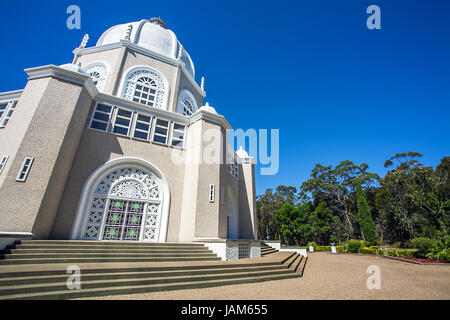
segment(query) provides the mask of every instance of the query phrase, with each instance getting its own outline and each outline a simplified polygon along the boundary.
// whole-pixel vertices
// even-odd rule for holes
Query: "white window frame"
[[[136,113],[134,119],[132,134],[132,138],[135,139],[139,140],[148,141],[150,138],[152,130],[152,127],[153,117],[149,115],[138,113]],[[148,129],[147,131],[142,129],[137,128],[137,123],[148,125]],[[135,137],[136,132],[138,132],[146,134],[146,138],[144,139],[139,137]],[[144,120],[139,120],[139,116],[147,117],[149,118],[149,122],[143,121]]]
[[[115,107],[114,106],[102,103],[97,103],[93,112],[89,126],[89,128],[100,131],[105,132],[109,132],[109,131],[111,124],[111,120],[114,110]],[[104,123],[107,125],[105,130],[100,129],[92,127],[93,122]],[[101,114],[103,114],[108,115],[108,120],[106,121],[101,120],[97,119],[94,118],[97,112]],[[106,106],[111,108],[109,114],[107,112],[103,111],[97,109],[99,104],[100,105]]]
[[[112,123],[111,133],[123,136],[129,136],[130,134],[131,129],[133,121],[133,111],[122,108],[118,108],[116,107],[114,111],[114,119]],[[128,126],[116,123],[118,118],[121,119],[128,120],[129,122]],[[115,127],[116,127],[128,130],[126,134],[115,132],[114,131]],[[128,119],[126,116],[120,115],[119,114],[120,111],[130,112],[130,116]]]
[[[6,165],[8,158],[8,156],[3,156],[0,161],[0,174],[1,174]]]
[[[168,139],[169,139],[170,129],[171,122],[170,121],[158,118],[155,118],[154,121],[152,136],[152,142],[158,144],[167,145]],[[157,127],[158,128],[162,128],[167,130],[167,132],[165,136],[161,134],[156,132]],[[161,137],[165,137],[165,143],[157,141],[154,140],[155,136]],[[158,120],[164,121],[167,122],[167,127],[163,127],[163,126],[157,124]]]
[[[5,128],[7,123],[11,117],[13,112],[14,112],[17,102],[17,100],[13,100],[15,101],[10,101],[5,103],[1,103],[2,105],[6,104],[6,107],[0,117],[0,128]]]
[[[177,123],[173,122],[175,123],[172,123],[172,129],[170,146],[175,148],[179,148],[183,149],[184,147],[186,131],[186,125]],[[177,133],[182,133],[182,138],[175,137],[174,135],[175,131]],[[183,130],[177,129],[175,129],[175,125],[178,125],[183,127]],[[178,145],[173,145],[174,141],[179,141],[182,143]]]
[[[210,184],[209,193],[209,201],[210,203],[214,203],[215,201],[215,186],[214,184]]]
[[[25,157],[25,158],[22,164],[21,169],[18,174],[16,178],[16,181],[21,182],[25,182],[28,176],[32,165],[34,161],[34,158],[32,157]]]

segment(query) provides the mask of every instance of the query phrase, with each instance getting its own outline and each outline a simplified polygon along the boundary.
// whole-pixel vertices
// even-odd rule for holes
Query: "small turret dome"
[[[129,32],[129,41],[139,46],[152,51],[163,56],[168,57],[173,59],[177,59],[180,50],[181,44],[177,39],[176,35],[170,30],[166,28],[164,21],[159,18],[152,18],[149,20],[144,19],[140,21],[121,24],[111,27],[102,34],[97,43],[96,46],[100,46],[119,42],[125,39]],[[195,77],[195,71],[193,63],[188,53],[183,47],[181,51],[181,59],[184,63],[187,70],[192,77]]]

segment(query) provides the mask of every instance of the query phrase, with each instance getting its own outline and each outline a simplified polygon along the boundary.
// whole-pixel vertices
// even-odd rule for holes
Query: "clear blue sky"
[[[0,15],[2,47],[0,54],[3,75],[0,79],[0,91],[20,89],[26,84],[25,68],[49,64],[71,63],[73,49],[78,46],[84,33],[90,34],[89,46],[94,45],[101,33],[112,25],[160,16],[175,33],[194,60],[198,82],[203,74],[206,78],[207,101],[226,117],[234,128],[280,129],[280,171],[274,176],[257,176],[257,193],[280,184],[298,186],[308,178],[315,163],[335,165],[343,160],[368,163],[371,170],[381,175],[385,173],[383,162],[395,153],[413,151],[424,154],[423,163],[436,166],[441,158],[450,154],[450,1],[442,0],[380,0],[234,1],[193,1],[10,1],[0,0]],[[72,4],[80,5],[82,15],[81,30],[67,30],[66,25],[66,8]],[[365,9],[373,3],[381,8],[381,30],[367,30]]]

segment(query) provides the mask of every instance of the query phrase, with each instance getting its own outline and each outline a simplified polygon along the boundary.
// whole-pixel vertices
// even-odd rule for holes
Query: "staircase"
[[[70,299],[84,297],[101,296],[208,287],[301,277],[307,260],[295,253],[287,252],[278,252],[268,257],[246,259],[224,262],[201,244],[116,242],[80,241],[25,240],[0,253],[0,299]],[[73,274],[67,272],[67,267],[75,265],[80,268],[81,289],[68,290],[67,279]]]
[[[289,258],[285,263],[286,266],[291,270],[299,274],[300,277],[302,277],[306,264],[308,257],[304,257],[303,255],[293,252],[292,253],[292,254]],[[265,256],[273,254],[280,252],[280,251],[268,245],[263,242],[261,242],[261,256]],[[287,253],[290,251],[283,251]]]
[[[278,250],[262,242],[261,243],[261,256],[263,256],[274,253],[279,252]]]

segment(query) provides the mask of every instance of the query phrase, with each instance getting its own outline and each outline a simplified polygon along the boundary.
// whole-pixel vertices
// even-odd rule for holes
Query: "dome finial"
[[[160,18],[159,18],[154,17],[149,20],[151,24],[152,23],[158,25],[165,29],[167,29],[165,22]]]

